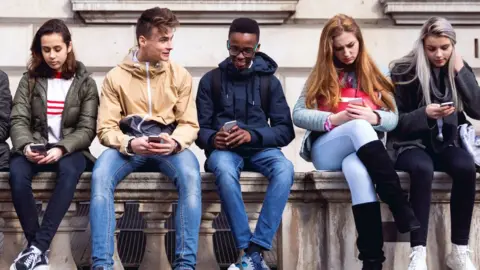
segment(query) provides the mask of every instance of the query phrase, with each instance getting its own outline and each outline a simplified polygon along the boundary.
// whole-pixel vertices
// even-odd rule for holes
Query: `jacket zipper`
[[[149,71],[149,64],[150,63],[146,62],[146,72],[147,86],[148,104],[148,114],[143,117],[142,121],[138,124],[137,129],[140,130],[142,125],[147,118],[152,115],[152,103],[151,98],[151,85]]]

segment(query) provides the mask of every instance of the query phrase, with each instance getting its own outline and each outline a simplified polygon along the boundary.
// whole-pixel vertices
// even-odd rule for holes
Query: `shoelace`
[[[459,252],[460,264],[461,262],[462,269],[466,269],[467,263],[467,262],[469,259],[469,254],[473,251],[467,248],[465,251],[463,251]]]
[[[250,261],[251,261],[254,268],[254,270],[263,270],[263,267],[261,262],[262,262],[261,258],[262,258],[260,254],[255,255],[257,256],[250,256]]]
[[[25,262],[25,265],[28,267],[30,267],[33,263],[34,262],[36,261],[39,255],[35,253],[31,253],[27,258]]]
[[[417,265],[421,258],[420,259],[420,254],[421,252],[417,250],[414,251],[413,250],[409,257],[411,260],[410,266],[407,270],[416,269]]]

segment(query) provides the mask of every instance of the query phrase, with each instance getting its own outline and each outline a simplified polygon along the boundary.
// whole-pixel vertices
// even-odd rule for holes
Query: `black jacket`
[[[10,120],[10,116],[12,104],[12,98],[9,86],[9,80],[7,74],[0,70],[0,170],[4,170],[8,169],[9,165],[10,150],[9,145],[5,142],[9,137]]]
[[[419,147],[425,149],[435,138],[438,133],[436,123],[427,117],[426,110],[426,106],[423,100],[423,93],[418,78],[411,83],[404,85],[395,84],[395,98],[399,113],[399,120],[396,129],[388,134],[387,139],[387,146],[395,160],[401,152],[414,147]],[[458,95],[463,104],[463,112],[453,114],[456,119],[444,119],[443,134],[445,138],[445,145],[454,143],[458,146],[458,140],[457,129],[458,125],[468,122],[465,116],[465,114],[474,119],[480,119],[480,88],[472,69],[465,61],[464,66],[455,76],[455,83]],[[414,70],[409,74],[400,76],[395,74],[402,71],[402,67],[396,65],[392,70],[392,80],[394,83],[408,81],[414,76]]]

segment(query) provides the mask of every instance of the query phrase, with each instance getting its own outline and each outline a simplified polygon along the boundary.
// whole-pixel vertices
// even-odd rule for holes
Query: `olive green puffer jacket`
[[[84,151],[84,153],[89,159],[94,160],[94,157],[89,153],[88,149],[96,134],[96,126],[99,98],[96,83],[90,76],[85,67],[81,62],[77,62],[77,71],[70,89],[67,94],[62,115],[62,138],[56,145],[61,146],[66,150],[66,154],[79,151]],[[26,72],[20,82],[14,97],[11,118],[11,124],[10,135],[13,146],[12,153],[23,154],[23,149],[27,144],[34,143],[48,144],[47,104],[47,91],[48,83],[46,78],[38,78],[33,83]],[[29,84],[33,88],[30,94]]]

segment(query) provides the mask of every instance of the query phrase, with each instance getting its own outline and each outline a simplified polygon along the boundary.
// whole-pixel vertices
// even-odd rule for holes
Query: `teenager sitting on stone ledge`
[[[268,56],[260,51],[260,31],[257,22],[248,18],[238,18],[233,21],[228,34],[227,47],[230,56],[220,63],[219,67],[205,74],[201,79],[196,99],[200,129],[197,145],[206,151],[207,159],[205,166],[206,171],[215,173],[216,185],[238,249],[246,252],[237,265],[233,265],[228,269],[259,270],[269,269],[262,256],[262,250],[271,250],[273,238],[280,223],[283,211],[289,196],[294,174],[293,165],[283,154],[279,148],[289,144],[295,137],[289,108],[279,81],[274,75],[278,65]],[[269,179],[269,183],[257,225],[252,235],[239,183],[240,172],[244,169],[261,173]]]
[[[175,218],[176,230],[176,243],[175,258],[172,269],[177,270],[195,270],[201,214],[201,180],[199,164],[195,156],[188,148],[197,137],[198,129],[197,113],[192,91],[192,78],[186,69],[170,61],[170,53],[173,48],[173,37],[175,28],[178,24],[177,18],[168,8],[157,8],[145,10],[137,21],[136,32],[138,49],[132,50],[122,63],[108,72],[103,84],[99,113],[98,128],[98,136],[101,143],[109,148],[102,153],[95,165],[92,176],[92,190],[90,210],[90,217],[92,236],[92,251],[93,269],[113,270],[114,237],[115,225],[114,192],[115,188],[129,173],[140,170],[145,170],[162,172],[174,182],[178,191],[178,204]]]
[[[293,113],[293,122],[299,127],[307,129],[302,145],[300,154],[306,161],[311,161],[317,170],[342,170],[347,180],[352,196],[352,208],[358,236],[357,245],[359,252],[359,259],[363,261],[363,270],[381,269],[384,260],[381,212],[376,192],[384,202],[388,204],[394,217],[399,232],[408,232],[419,228],[419,224],[401,188],[398,176],[383,144],[379,139],[380,135],[395,128],[398,119],[394,100],[392,94],[394,86],[381,73],[367,53],[360,28],[352,18],[344,15],[337,15],[328,21],[322,31],[318,52],[317,61],[295,106]]]
[[[72,201],[78,180],[86,168],[88,156],[90,162],[94,159],[87,150],[95,137],[97,113],[99,100],[95,81],[91,78],[84,65],[75,59],[71,35],[65,23],[61,20],[53,19],[41,26],[37,32],[31,46],[31,57],[27,73],[22,77],[14,98],[11,116],[11,136],[13,147],[13,153],[10,163],[10,182],[13,203],[28,243],[28,247],[18,255],[10,270],[39,270],[48,269],[48,260],[47,251],[60,224]],[[56,185],[40,226],[38,220],[37,209],[32,190],[32,178],[38,171],[53,171],[57,173]]]
[[[10,121],[10,117],[12,102],[12,98],[9,85],[9,81],[8,77],[6,73],[0,70],[0,171],[8,171],[9,166],[10,152],[9,146],[6,141],[9,137]]]
[[[459,125],[468,123],[465,114],[475,119],[480,120],[480,88],[471,67],[464,61],[455,48],[456,34],[450,23],[445,18],[433,17],[425,23],[413,50],[403,58],[392,62],[392,79],[396,86],[395,97],[399,112],[399,122],[397,128],[388,136],[389,140],[388,144],[395,151],[396,169],[408,172],[410,176],[410,201],[416,215],[420,220],[422,228],[410,234],[412,251],[409,270],[427,270],[426,251],[427,237],[434,170],[443,171],[450,175],[453,180],[450,205],[451,209],[451,231],[452,253],[448,255],[446,263],[452,270],[474,270],[475,268],[469,257],[468,243],[475,198],[476,172],[474,161],[471,155],[459,145],[457,130]]]

